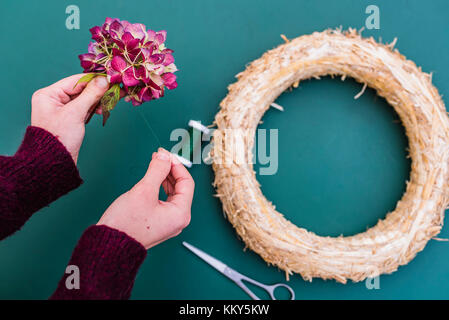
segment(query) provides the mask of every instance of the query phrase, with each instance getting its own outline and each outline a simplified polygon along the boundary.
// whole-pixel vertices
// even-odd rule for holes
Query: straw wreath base
[[[221,108],[215,119],[214,146],[211,151],[217,196],[221,199],[226,216],[248,247],[259,254],[267,262],[284,270],[287,276],[298,272],[306,281],[316,277],[335,280],[344,283],[349,279],[356,281],[397,270],[398,266],[407,264],[419,251],[423,250],[428,241],[439,233],[442,227],[445,209],[449,202],[449,120],[443,103],[436,89],[431,82],[431,75],[424,73],[413,62],[408,60],[390,45],[384,45],[362,37],[353,28],[348,31],[329,30],[299,37],[267,52],[248,66],[245,71],[237,75],[238,81],[230,86],[228,95],[221,103]],[[255,131],[263,115],[270,105],[283,91],[305,79],[328,75],[348,76],[376,90],[378,95],[386,99],[399,115],[408,135],[412,168],[406,191],[393,212],[388,213],[385,219],[365,232],[349,237],[322,237],[296,226],[283,217],[262,193],[251,164],[252,155],[250,151],[254,143]],[[245,162],[223,161],[232,151],[227,144],[227,137],[236,129],[243,130],[243,134],[232,147],[250,150],[244,156]]]

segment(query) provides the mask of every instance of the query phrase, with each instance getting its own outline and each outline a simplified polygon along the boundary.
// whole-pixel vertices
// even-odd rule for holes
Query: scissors
[[[274,294],[276,288],[283,287],[287,289],[290,293],[290,299],[293,300],[295,299],[295,294],[292,288],[286,284],[280,283],[275,284],[271,285],[266,285],[261,283],[246,276],[227,266],[227,265],[213,257],[203,251],[184,241],[183,245],[221,273],[226,276],[234,282],[249,295],[252,299],[257,300],[262,300],[254,294],[242,281],[246,281],[267,291],[273,300],[277,300]]]

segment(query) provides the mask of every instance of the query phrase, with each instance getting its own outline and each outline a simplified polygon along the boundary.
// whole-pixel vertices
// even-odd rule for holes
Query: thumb
[[[150,163],[147,172],[142,180],[142,182],[146,187],[150,189],[152,193],[158,197],[159,193],[160,187],[169,174],[171,169],[171,157],[169,152],[165,149],[159,148],[158,152],[154,154],[153,158]]]
[[[85,89],[81,93],[80,95],[70,102],[69,101],[68,105],[77,109],[82,115],[84,119],[88,111],[92,106],[97,104],[109,87],[109,84],[107,80],[104,76],[97,76],[96,78],[89,82]]]

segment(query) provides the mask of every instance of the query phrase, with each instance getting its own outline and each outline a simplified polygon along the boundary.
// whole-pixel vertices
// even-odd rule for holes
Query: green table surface
[[[89,124],[79,160],[79,169],[85,182],[82,186],[34,215],[20,231],[0,243],[0,298],[45,299],[52,293],[83,230],[96,222],[112,201],[135,184],[144,173],[153,152],[160,146],[171,148],[170,133],[174,128],[186,128],[188,119],[196,119],[210,125],[235,76],[248,63],[282,42],[281,33],[290,38],[330,28],[364,27],[366,16],[365,9],[370,3],[380,7],[380,30],[365,30],[363,35],[389,42],[398,37],[397,49],[427,72],[433,72],[433,81],[442,96],[449,96],[449,1],[273,1],[267,0],[79,1],[2,1],[0,14],[1,44],[0,111],[0,154],[13,154],[20,143],[30,119],[30,99],[33,92],[64,77],[81,71],[77,55],[86,52],[90,37],[89,28],[102,23],[107,16],[143,23],[152,29],[168,31],[167,45],[175,50],[179,87],[161,99],[135,108],[122,100],[114,111],[106,127],[102,128],[99,116]],[[322,235],[352,235],[367,229],[393,209],[404,191],[410,168],[404,129],[392,108],[370,88],[357,100],[352,99],[363,86],[353,81],[326,78],[302,82],[298,88],[279,97],[276,101],[286,109],[283,113],[271,108],[266,114],[261,128],[279,129],[279,169],[275,175],[258,177],[265,195],[294,223]],[[203,249],[245,274],[265,283],[285,281],[285,274],[274,266],[269,266],[255,253],[244,250],[244,243],[238,239],[231,225],[224,218],[220,202],[214,195],[212,167],[204,164],[194,166],[190,171],[196,182],[191,224],[181,235],[150,250],[138,274],[132,294],[133,299],[248,299],[247,295],[230,281],[187,251],[180,243],[185,240]],[[343,284],[315,279],[310,284],[296,274],[289,282],[296,292],[297,299],[386,299],[449,298],[449,242],[431,241],[414,260],[391,275],[380,276],[380,290],[367,290],[364,282]],[[81,15],[81,29],[67,31],[65,8],[71,4],[79,5]],[[449,229],[445,226],[439,237],[449,238]]]

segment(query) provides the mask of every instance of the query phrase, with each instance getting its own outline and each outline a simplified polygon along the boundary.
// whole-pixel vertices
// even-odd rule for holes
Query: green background
[[[86,52],[90,38],[89,27],[101,24],[107,16],[143,23],[155,30],[168,30],[167,46],[174,49],[180,86],[162,99],[135,108],[122,101],[113,112],[106,127],[102,129],[99,116],[89,124],[79,160],[79,169],[85,182],[81,187],[34,215],[21,231],[0,243],[0,298],[45,299],[53,292],[77,241],[85,228],[95,223],[113,200],[134,185],[145,172],[152,153],[160,146],[171,148],[170,133],[174,128],[186,128],[188,119],[196,119],[208,124],[212,122],[229,84],[235,81],[234,75],[243,70],[246,64],[282,42],[281,33],[290,38],[339,26],[361,28],[366,22],[365,8],[371,3],[380,7],[380,30],[366,30],[363,35],[389,42],[398,37],[397,48],[426,71],[434,73],[433,81],[442,96],[449,96],[449,1],[307,1],[232,0],[114,1],[23,1],[2,1],[0,13],[1,44],[0,109],[0,154],[13,154],[20,143],[30,119],[30,97],[34,91],[67,76],[81,71],[77,55]],[[275,175],[258,177],[265,195],[294,223],[322,235],[349,235],[364,231],[392,210],[404,191],[410,168],[404,130],[392,108],[369,89],[357,100],[352,99],[362,88],[353,80],[325,79],[302,82],[298,89],[283,94],[277,101],[286,111],[268,110],[261,128],[279,128],[279,169]],[[190,226],[179,236],[151,249],[138,275],[132,295],[136,299],[248,299],[247,295],[231,282],[183,248],[180,241],[186,240],[212,254],[243,273],[265,283],[285,281],[284,272],[269,266],[256,254],[246,250],[231,226],[224,218],[219,200],[214,196],[212,167],[202,164],[190,169],[197,183]],[[432,241],[413,261],[392,274],[380,277],[380,290],[368,290],[363,282],[343,284],[315,279],[311,284],[294,275],[290,282],[299,299],[368,299],[449,298],[449,243]],[[67,30],[65,8],[71,4],[79,5],[81,13],[81,30]],[[439,237],[449,238],[449,230],[446,226]]]

